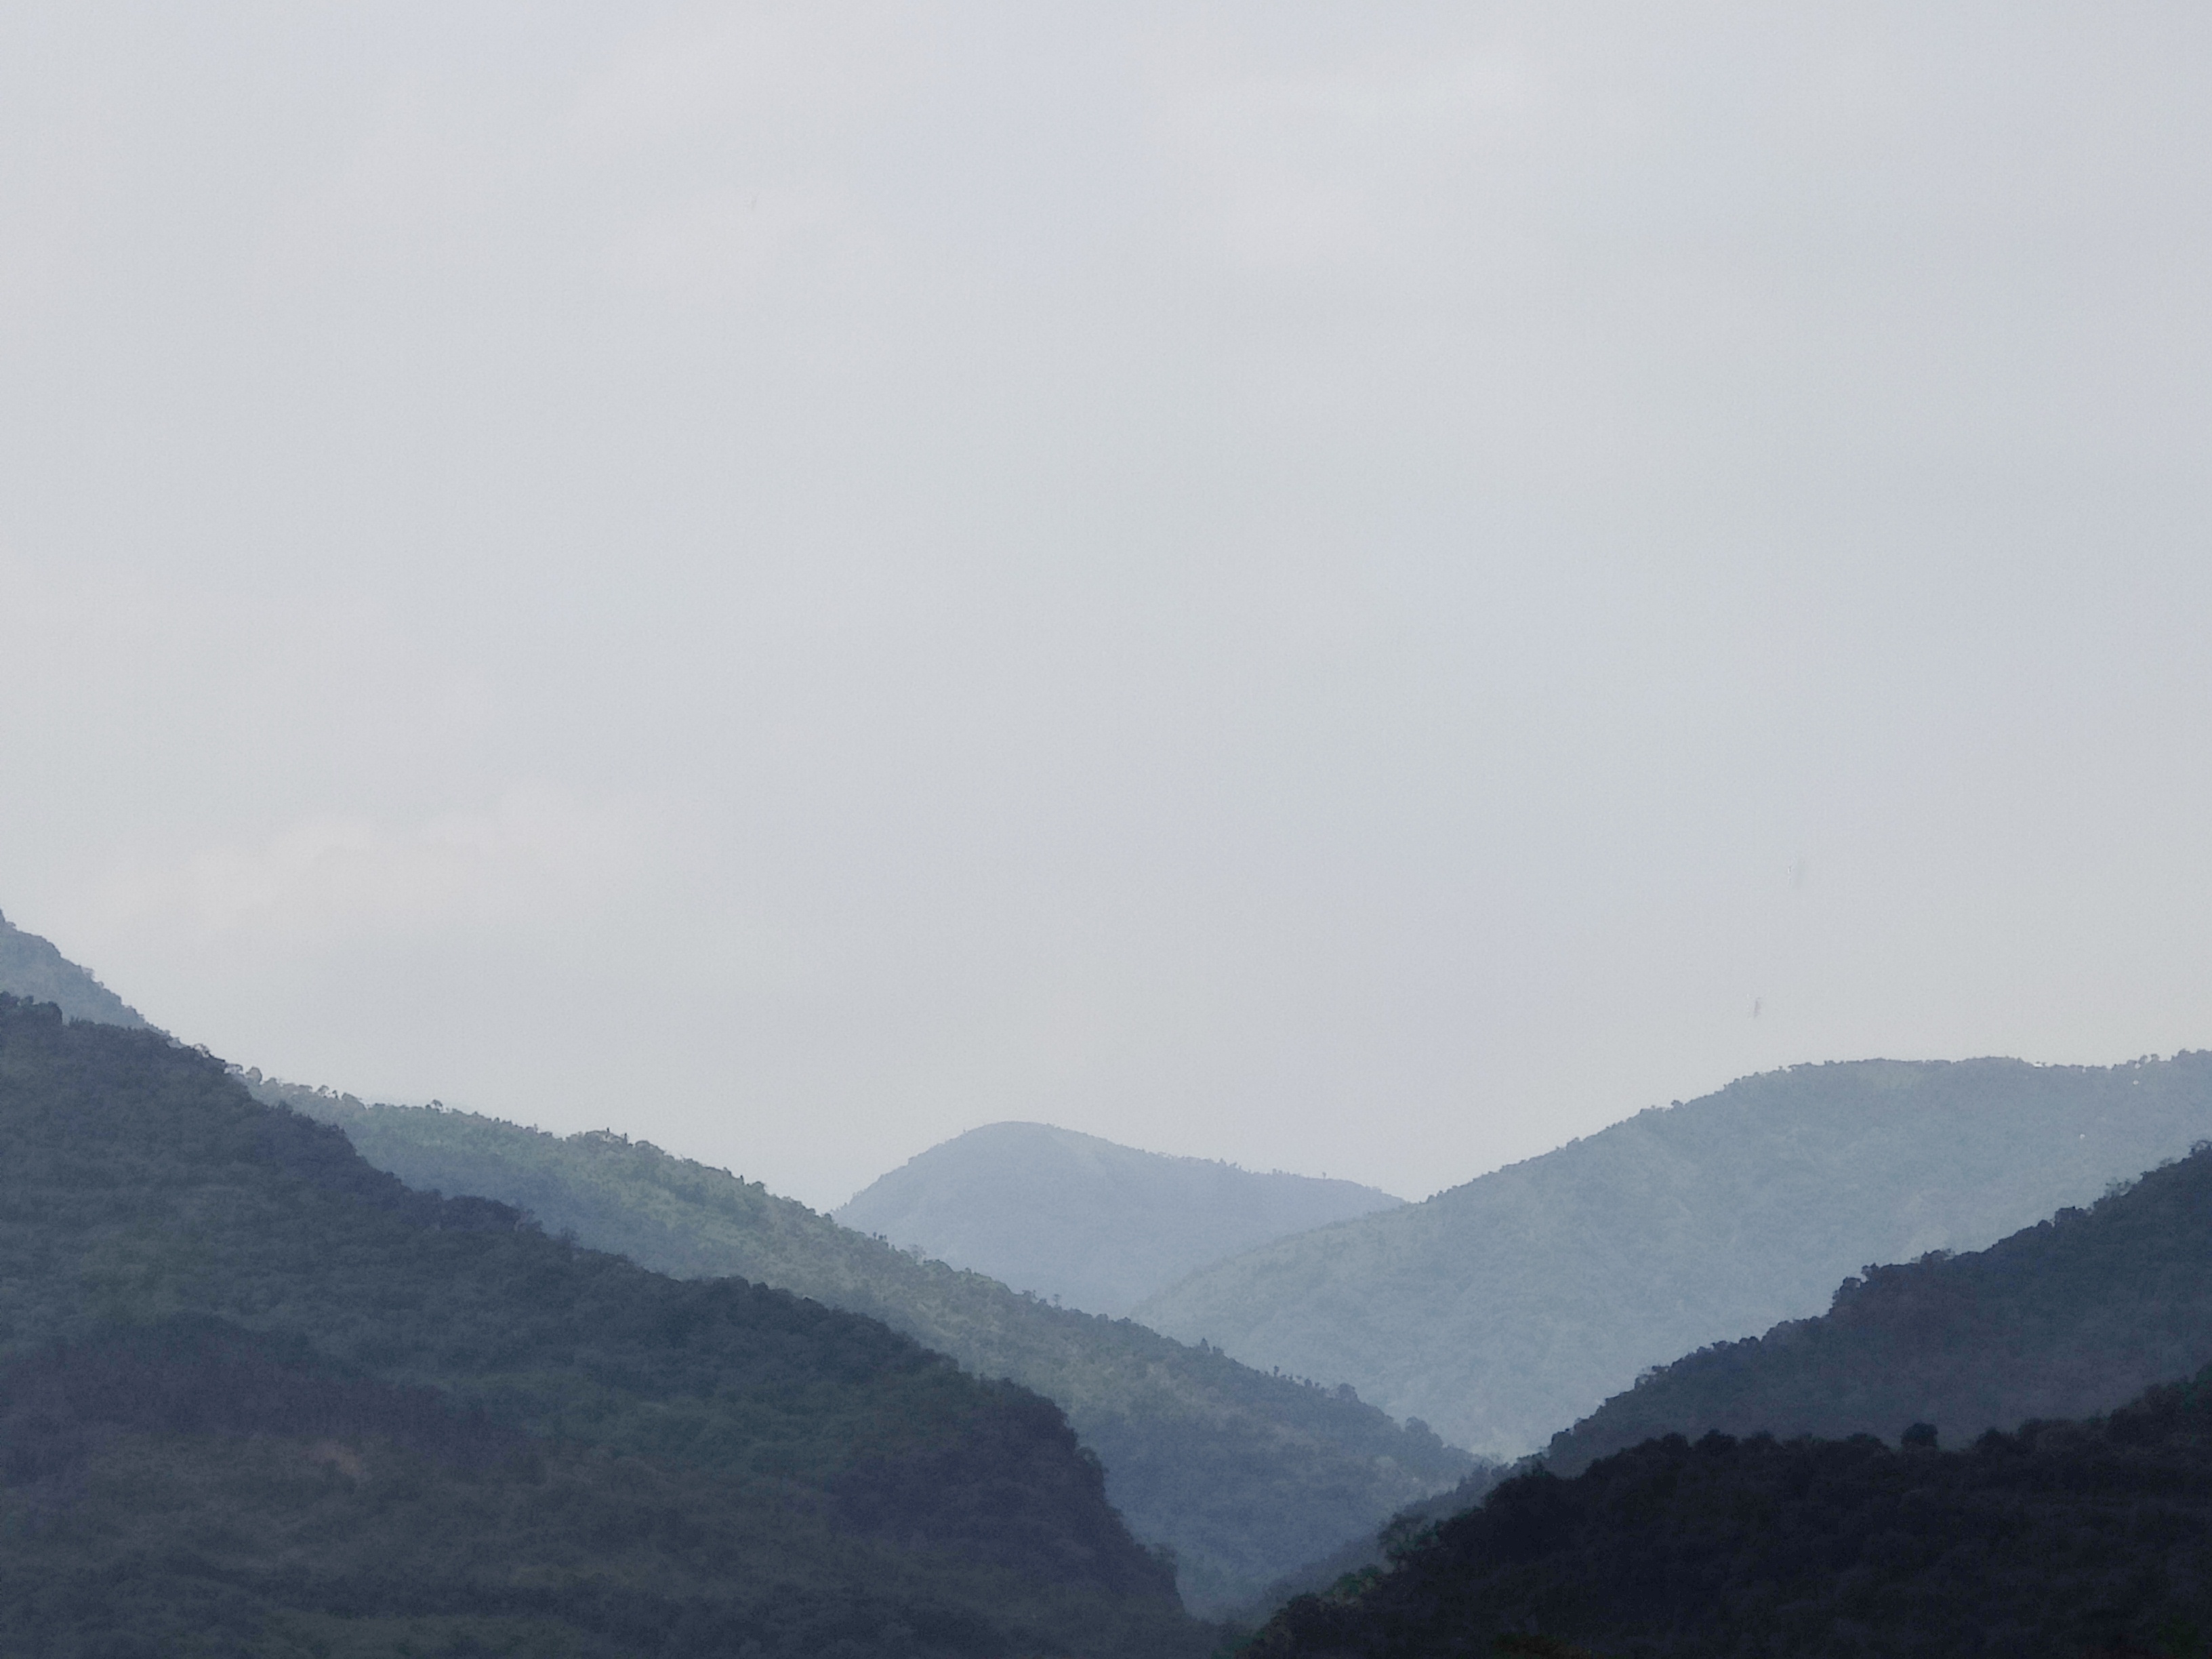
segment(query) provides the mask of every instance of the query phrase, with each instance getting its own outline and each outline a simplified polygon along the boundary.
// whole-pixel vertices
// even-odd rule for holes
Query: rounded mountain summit
[[[1348,1181],[1249,1171],[1226,1163],[1148,1152],[1042,1123],[1010,1121],[981,1127],[931,1148],[883,1176],[833,1213],[847,1226],[1092,1313],[1121,1317],[1148,1297],[1211,1263],[1291,1234],[1403,1204],[1401,1199]]]

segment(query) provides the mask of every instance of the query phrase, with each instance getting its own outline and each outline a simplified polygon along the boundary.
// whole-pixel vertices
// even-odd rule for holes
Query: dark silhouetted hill
[[[151,1032],[63,1021],[55,1007],[0,1000],[0,1651],[47,1654],[517,1652],[585,1655],[1125,1656],[1204,1652],[1207,1634],[1180,1611],[1166,1567],[1131,1538],[1057,1408],[1016,1384],[982,1382],[879,1323],[738,1279],[680,1281],[547,1235],[508,1205],[417,1193],[366,1164],[337,1129],[254,1100],[221,1063]]]
[[[1547,1462],[1561,1472],[1665,1431],[1895,1436],[1909,1423],[1926,1423],[1960,1440],[2037,1418],[2081,1417],[2111,1408],[2157,1379],[2194,1371],[2212,1360],[2212,1150],[2154,1170],[2085,1210],[2068,1209],[1983,1251],[1869,1268],[1841,1286],[1827,1315],[1781,1324],[1759,1337],[1711,1346],[1654,1372],[1553,1441]]]
[[[2038,1659],[2203,1655],[2212,1627],[2212,1371],[2158,1388],[2103,1419],[2033,1424],[1958,1450],[1887,1446],[1870,1437],[1842,1440],[1667,1437],[1607,1457],[1571,1480],[1538,1471],[1505,1482],[1475,1508],[1405,1542],[1392,1568],[1291,1601],[1244,1651],[1247,1659],[1448,1659],[1508,1654],[1719,1659],[1723,1656],[1986,1656]]]
[[[364,1103],[246,1074],[261,1095],[341,1126],[366,1158],[415,1187],[489,1196],[527,1209],[548,1228],[681,1277],[737,1274],[879,1319],[986,1377],[1007,1376],[1056,1401],[1105,1467],[1108,1494],[1139,1537],[1174,1549],[1187,1601],[1210,1608],[1247,1601],[1290,1569],[1371,1532],[1396,1509],[1458,1480],[1472,1461],[1418,1425],[1403,1427],[1344,1392],[1255,1372],[1215,1352],[1183,1346],[1135,1324],[1055,1307],[981,1276],[894,1249],[739,1178],[605,1131],[562,1138],[465,1113]]]
[[[88,972],[69,961],[46,939],[21,931],[0,915],[0,991],[33,1001],[52,1003],[70,1019],[92,1021],[131,1028],[144,1027],[147,1022]]]
[[[1199,1268],[1277,1238],[1403,1203],[1389,1194],[1350,1182],[1248,1171],[1224,1163],[1146,1152],[1038,1122],[1006,1122],[981,1127],[931,1148],[877,1181],[833,1214],[846,1225],[1087,1311],[1116,1316]]]
[[[1908,1260],[1934,1249],[1974,1250],[2212,1136],[2212,1054],[2108,1067],[2041,1067],[2008,1060],[1813,1065],[1747,1079],[1690,1104],[1647,1111],[1603,1132],[1418,1203],[1279,1241],[1202,1272],[1141,1305],[1134,1316],[1184,1340],[1209,1340],[1249,1364],[1349,1382],[1389,1413],[1425,1417],[1448,1439],[1496,1456],[1528,1451],[1655,1366],[1698,1347],[1825,1310],[1835,1284],[1868,1261]]]
[[[1455,1486],[1406,1506],[1375,1533],[1358,1537],[1285,1575],[1249,1602],[1227,1611],[1231,1622],[1242,1626],[1260,1624],[1299,1594],[1327,1593],[1346,1577],[1383,1567],[1415,1534],[1475,1505],[1500,1481],[1522,1472],[1522,1467],[1484,1462]]]

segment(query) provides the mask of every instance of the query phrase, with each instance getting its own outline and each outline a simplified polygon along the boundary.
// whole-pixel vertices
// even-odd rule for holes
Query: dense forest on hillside
[[[1481,1463],[1456,1486],[1404,1507],[1377,1531],[1349,1540],[1327,1555],[1312,1559],[1269,1585],[1263,1593],[1227,1615],[1232,1623],[1248,1625],[1261,1622],[1297,1595],[1327,1591],[1346,1577],[1383,1566],[1408,1538],[1480,1503],[1498,1484],[1520,1472],[1528,1460],[1517,1466]]]
[[[895,1249],[737,1177],[604,1131],[562,1138],[465,1113],[376,1105],[246,1074],[260,1094],[343,1127],[366,1159],[417,1188],[491,1196],[528,1210],[548,1228],[661,1271],[691,1278],[733,1273],[879,1319],[985,1376],[1007,1376],[1055,1401],[1105,1465],[1109,1495],[1138,1534],[1176,1551],[1184,1595],[1195,1607],[1218,1607],[1248,1601],[1286,1572],[1373,1530],[1395,1510],[1460,1479],[1472,1462],[1418,1425],[1402,1427],[1346,1392],[1258,1373],[1212,1351],[1176,1343],[1140,1326],[1058,1308],[983,1277]]]
[[[1249,1170],[1223,1162],[1146,1152],[1048,1124],[1015,1121],[985,1125],[932,1147],[879,1178],[832,1214],[848,1226],[1093,1313],[1118,1316],[1201,1267],[1281,1237],[1402,1204],[1389,1194],[1348,1181]]]
[[[1390,1569],[1291,1602],[1246,1650],[1246,1659],[1441,1659],[1507,1653],[1720,1659],[1720,1656],[1927,1656],[1927,1659],[2081,1659],[2094,1654],[2199,1659],[2212,1636],[2212,1370],[2188,1382],[2160,1386],[2105,1419],[2032,1424],[1946,1452],[1919,1432],[1896,1449],[1869,1436],[1842,1440],[1667,1437],[1607,1457],[1571,1480],[1538,1470],[1504,1483],[1480,1506],[1406,1542]]]
[[[881,1495],[832,1487],[827,1509],[811,1515],[793,1491],[779,1504],[697,1462],[518,1434],[428,1389],[372,1382],[288,1342],[210,1321],[110,1329],[0,1368],[0,1650],[39,1656],[263,1652],[288,1654],[526,1651],[532,1654],[1006,1653],[1006,1624],[978,1610],[994,1592],[1035,1607],[1051,1599],[1018,1572],[939,1569],[926,1552],[874,1547],[861,1528],[841,1526]],[[730,1572],[732,1562],[775,1564],[768,1577]]]
[[[1138,1309],[1136,1317],[1184,1340],[1209,1340],[1249,1364],[1346,1381],[1389,1413],[1421,1415],[1452,1442],[1501,1457],[1530,1450],[1655,1364],[1826,1308],[1834,1285],[1864,1263],[1979,1249],[2212,1136],[2212,1054],[2110,1067],[2035,1066],[2008,1060],[1813,1065],[1747,1079],[1700,1101],[1645,1112],[1592,1136],[1407,1207],[1357,1218],[1272,1244],[1201,1273]]]
[[[147,1024],[138,1013],[82,968],[67,959],[46,939],[21,931],[0,915],[0,991],[58,1006],[66,1018],[137,1028]]]
[[[878,1323],[743,1280],[679,1281],[546,1235],[507,1205],[417,1194],[368,1165],[334,1128],[254,1101],[219,1062],[151,1032],[63,1022],[57,1010],[0,997],[0,1597],[9,1650],[46,1653],[530,1651],[587,1654],[1143,1655],[1204,1651],[1206,1633],[1179,1610],[1167,1568],[1130,1538],[1057,1408],[1016,1384],[982,1382]]]
[[[2113,1407],[2157,1378],[2190,1372],[2212,1360],[2212,1148],[2152,1171],[2084,1210],[2068,1209],[1981,1252],[1870,1268],[1841,1285],[1826,1316],[1781,1324],[1760,1337],[1710,1346],[1652,1373],[1553,1441],[1548,1461],[1561,1471],[1661,1432],[1897,1433],[1905,1424],[1924,1420],[1962,1438],[2033,1418],[2079,1417]]]

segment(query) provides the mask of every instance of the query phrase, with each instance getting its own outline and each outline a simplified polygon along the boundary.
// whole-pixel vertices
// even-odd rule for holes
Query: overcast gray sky
[[[0,27],[0,902],[183,1037],[293,1078],[572,1128],[612,1124],[827,1206],[932,1142],[988,1120],[1040,1118],[1146,1147],[1363,1179],[1415,1197],[1752,1069],[1870,1054],[2099,1060],[2212,1043],[2211,11],[2199,4],[307,5],[15,3]]]

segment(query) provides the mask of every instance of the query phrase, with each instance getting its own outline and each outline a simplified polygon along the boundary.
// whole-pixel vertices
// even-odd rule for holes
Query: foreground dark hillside
[[[1648,1111],[1585,1139],[1415,1204],[1283,1240],[1205,1271],[1139,1307],[1135,1317],[1185,1341],[1207,1339],[1251,1364],[1347,1382],[1389,1413],[1422,1416],[1448,1439],[1487,1455],[1515,1455],[1534,1449],[1650,1368],[1698,1346],[1823,1310],[1836,1284],[1865,1262],[1911,1260],[1932,1249],[1978,1249],[2212,1136],[2212,1054],[2105,1067],[2037,1066],[2005,1060],[1811,1065],[1745,1079],[1705,1099]]]
[[[1703,1659],[1724,1656],[1926,1656],[1926,1659],[2084,1659],[2089,1655],[2201,1656],[2212,1633],[2212,1371],[2187,1384],[2160,1386],[2105,1420],[2029,1425],[1950,1453],[1916,1445],[1895,1450],[1869,1436],[1845,1441],[1665,1437],[1601,1460],[1572,1480],[1539,1472],[1507,1481],[1484,1503],[1412,1542],[1388,1571],[1290,1603],[1250,1645],[1245,1659],[1440,1659],[1515,1652]]]
[[[253,1101],[218,1062],[150,1032],[64,1023],[54,1008],[0,1001],[0,1648],[46,1653],[193,1650],[260,1653],[515,1650],[612,1654],[1152,1654],[1204,1650],[1161,1565],[1131,1540],[1055,1407],[1015,1385],[981,1383],[879,1324],[738,1279],[684,1283],[545,1236],[505,1205],[415,1194],[362,1161],[337,1130]]]
[[[489,1196],[528,1209],[548,1228],[666,1273],[690,1277],[735,1274],[881,1320],[984,1376],[1008,1376],[1056,1401],[1105,1466],[1109,1496],[1138,1534],[1176,1551],[1184,1595],[1194,1606],[1217,1607],[1248,1600],[1285,1573],[1372,1530],[1395,1510],[1459,1480],[1472,1461],[1417,1425],[1405,1428],[1348,1395],[1254,1371],[1213,1351],[1179,1344],[1140,1326],[1052,1306],[987,1278],[902,1252],[730,1175],[605,1132],[562,1138],[465,1113],[380,1105],[248,1075],[257,1092],[343,1127],[364,1158],[417,1188]]]
[[[1828,1315],[1779,1325],[1761,1337],[1710,1346],[1656,1371],[1553,1441],[1548,1462],[1564,1473],[1606,1453],[1666,1431],[1896,1436],[1907,1423],[1929,1422],[1959,1439],[2034,1418],[2081,1417],[2114,1407],[2158,1378],[2191,1372],[2212,1360],[2212,1149],[2152,1171],[2087,1210],[2068,1209],[1981,1252],[1874,1268],[1843,1285]]]
[[[834,1212],[834,1218],[850,1227],[1090,1312],[1118,1316],[1194,1271],[1272,1240],[1362,1214],[1402,1206],[1402,1200],[1350,1181],[1248,1170],[1224,1162],[1146,1152],[1045,1123],[1012,1121],[981,1126],[930,1148],[882,1176]]]
[[[0,1367],[0,1513],[10,1528],[0,1563],[0,1651],[23,1655],[485,1653],[593,1656],[752,1653],[1006,1653],[1007,1623],[975,1602],[994,1587],[1035,1601],[1036,1590],[988,1574],[945,1575],[923,1553],[889,1550],[817,1521],[800,1521],[801,1559],[775,1507],[733,1498],[716,1474],[681,1460],[640,1458],[506,1431],[431,1391],[368,1382],[292,1343],[207,1321],[113,1330]],[[732,1572],[781,1562],[783,1572]]]
[[[1457,1486],[1404,1507],[1375,1532],[1351,1540],[1327,1555],[1312,1559],[1269,1585],[1261,1595],[1228,1613],[1229,1622],[1243,1626],[1261,1622],[1296,1595],[1328,1590],[1344,1578],[1383,1566],[1407,1537],[1476,1505],[1502,1480],[1521,1472],[1521,1466],[1481,1464]]]

